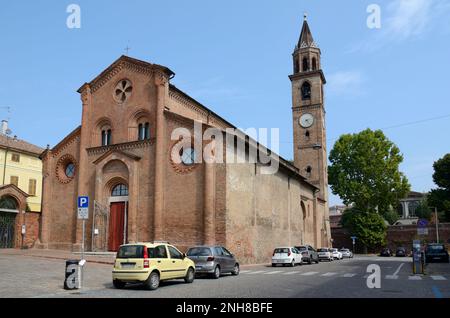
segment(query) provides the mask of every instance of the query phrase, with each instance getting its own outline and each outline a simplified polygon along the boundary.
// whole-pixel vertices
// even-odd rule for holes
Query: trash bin
[[[64,285],[64,289],[69,290],[80,289],[81,287],[81,271],[80,260],[66,260],[65,275]]]

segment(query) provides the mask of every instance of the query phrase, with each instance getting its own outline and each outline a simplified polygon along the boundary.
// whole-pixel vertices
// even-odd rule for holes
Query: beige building
[[[8,133],[10,132],[7,126],[7,121],[2,121],[0,132],[0,212],[0,248],[9,247],[20,246],[23,234],[24,244],[31,245],[37,239],[38,225],[41,211],[42,179],[42,162],[39,157],[44,149],[14,137],[10,137]]]

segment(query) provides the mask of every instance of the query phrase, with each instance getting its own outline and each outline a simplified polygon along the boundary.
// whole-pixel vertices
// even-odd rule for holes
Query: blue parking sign
[[[78,208],[88,208],[89,206],[89,197],[87,196],[79,196],[78,199]]]

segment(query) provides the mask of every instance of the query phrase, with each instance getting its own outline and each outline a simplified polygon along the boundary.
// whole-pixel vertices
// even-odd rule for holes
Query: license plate
[[[202,266],[196,266],[196,269],[202,269]]]
[[[122,263],[121,266],[124,270],[125,269],[134,268],[135,267],[135,263]]]

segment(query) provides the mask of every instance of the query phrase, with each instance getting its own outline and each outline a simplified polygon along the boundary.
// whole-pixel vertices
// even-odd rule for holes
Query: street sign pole
[[[85,254],[85,248],[86,226],[86,221],[89,217],[89,197],[87,196],[79,196],[78,199],[78,219],[83,221],[82,222],[82,233],[81,252],[81,256],[82,260],[80,261],[79,266],[81,267],[80,272],[81,270],[80,288],[81,288],[83,281],[84,276]]]
[[[435,219],[436,227],[436,239],[437,239],[436,243],[439,243],[439,229],[438,224],[439,220],[438,219],[438,214],[436,206],[435,209],[435,217],[436,221]]]

